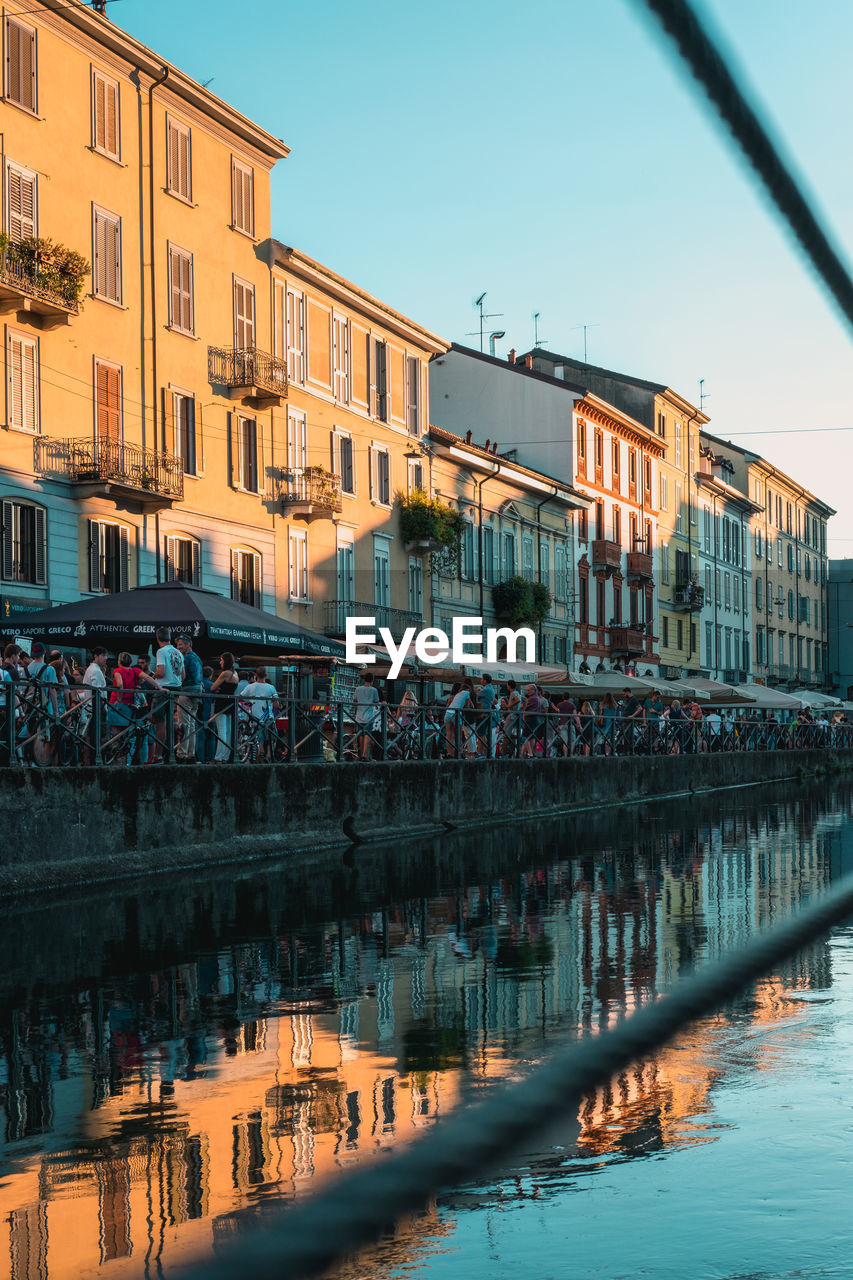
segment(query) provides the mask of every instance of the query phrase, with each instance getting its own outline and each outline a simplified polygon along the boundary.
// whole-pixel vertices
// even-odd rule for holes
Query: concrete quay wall
[[[278,767],[244,765],[2,770],[0,777],[4,815],[0,835],[0,895],[87,884],[175,869],[246,862],[258,858],[308,852],[415,835],[601,808],[613,809],[675,796],[706,795],[718,790],[842,773],[853,769],[853,751],[820,750],[685,756],[493,761],[447,761],[302,764]]]

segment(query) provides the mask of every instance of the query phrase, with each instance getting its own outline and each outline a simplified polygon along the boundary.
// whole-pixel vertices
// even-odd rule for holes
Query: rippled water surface
[[[247,876],[230,872],[5,909],[0,937],[1,1274],[16,1280],[167,1276],[181,1262],[204,1257],[238,1236],[275,1203],[311,1192],[327,1176],[377,1156],[442,1120],[464,1099],[525,1072],[564,1037],[594,1034],[661,994],[685,972],[726,952],[853,869],[853,793],[832,789],[765,794],[542,823],[273,866]],[[762,980],[754,990],[583,1100],[505,1170],[445,1195],[371,1254],[340,1269],[341,1276],[451,1280],[485,1277],[701,1277],[760,1280],[853,1275],[853,930],[841,928]]]

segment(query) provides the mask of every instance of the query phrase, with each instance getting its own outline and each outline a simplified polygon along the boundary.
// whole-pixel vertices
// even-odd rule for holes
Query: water
[[[444,1118],[461,1101],[525,1071],[566,1035],[593,1034],[805,901],[853,866],[853,791],[789,789],[632,811],[547,822],[272,866],[248,876],[225,872],[6,908],[0,939],[0,1220],[0,1274],[16,1280],[167,1276],[174,1267],[233,1240],[274,1202],[307,1194],[331,1173],[378,1156]],[[853,1233],[849,1208],[853,1179],[853,930],[842,927],[760,982],[756,989],[598,1091],[502,1171],[449,1193],[340,1275],[415,1280],[466,1280],[470,1277],[734,1277],[850,1276]]]

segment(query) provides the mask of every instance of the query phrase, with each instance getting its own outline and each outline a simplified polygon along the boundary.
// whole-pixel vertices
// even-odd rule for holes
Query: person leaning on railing
[[[233,653],[227,652],[220,656],[220,672],[210,688],[214,700],[213,715],[211,726],[216,743],[214,761],[219,764],[228,761],[230,757],[233,728],[233,705],[239,678],[234,668],[235,661]]]

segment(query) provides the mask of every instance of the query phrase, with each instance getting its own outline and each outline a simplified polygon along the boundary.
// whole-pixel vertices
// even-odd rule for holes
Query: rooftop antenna
[[[534,325],[534,346],[538,348],[540,346],[540,342],[546,344],[548,340],[539,338],[539,322],[541,314],[539,311],[535,311],[532,316]]]
[[[710,393],[706,393],[704,390],[705,379],[703,378],[698,379],[700,406],[699,404],[700,412],[704,412],[704,403],[706,399],[710,398]]]
[[[91,0],[93,10],[98,13],[105,15],[106,11],[106,4],[107,0]]]
[[[504,313],[484,313],[484,300],[486,296],[486,290],[474,300],[472,305],[479,310],[479,328],[480,350],[483,353],[484,335],[484,323],[486,319],[497,318],[502,317]],[[476,336],[477,331],[472,331],[465,336]]]
[[[588,348],[587,332],[591,328],[600,327],[600,323],[585,323],[573,327],[572,332],[583,328],[584,342],[584,363],[587,364]]]

